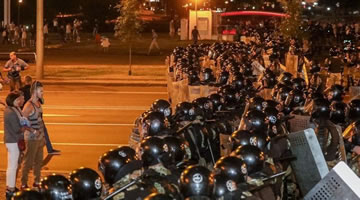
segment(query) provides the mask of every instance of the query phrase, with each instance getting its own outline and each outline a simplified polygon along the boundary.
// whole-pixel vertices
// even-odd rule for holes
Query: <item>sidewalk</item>
[[[142,86],[146,87],[151,86],[166,87],[166,65],[132,65],[132,75],[128,76],[129,69],[129,65],[46,65],[44,68],[45,79],[41,81],[48,85],[71,85],[75,84],[80,85],[95,85],[118,86]],[[22,75],[31,75],[32,77],[36,77],[35,66],[31,65],[29,70],[22,73]]]

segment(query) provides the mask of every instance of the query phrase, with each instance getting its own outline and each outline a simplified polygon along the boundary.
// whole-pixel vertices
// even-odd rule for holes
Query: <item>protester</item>
[[[21,90],[19,91],[22,91],[24,95],[25,103],[31,98],[31,93],[30,89],[31,91],[32,80],[31,76],[27,76],[29,75],[25,76],[24,81],[25,85],[19,89]]]
[[[10,81],[10,91],[13,91],[22,87],[22,84],[20,72],[21,71],[27,70],[29,67],[27,63],[26,63],[21,59],[17,58],[17,56],[15,52],[12,52],[8,55],[10,56],[10,60],[6,63],[3,70],[4,72],[8,72],[8,75],[7,75]]]
[[[28,188],[28,175],[31,168],[32,168],[34,175],[34,181],[33,188],[40,188],[41,170],[43,159],[43,148],[45,144],[44,131],[44,125],[42,117],[43,113],[42,109],[41,102],[43,102],[43,86],[39,81],[34,81],[31,87],[31,97],[29,101],[25,105],[23,111],[24,116],[30,121],[31,131],[25,131],[24,135],[26,147],[23,164],[21,182],[21,189],[25,189]]]
[[[22,124],[24,120],[22,112],[20,108],[24,103],[24,97],[21,92],[15,91],[8,94],[6,98],[6,102],[7,106],[4,111],[4,141],[8,154],[8,159],[6,175],[6,184],[7,188],[6,193],[6,199],[10,200],[13,195],[16,191],[16,176],[20,151],[19,146],[21,140],[22,142],[24,137],[23,133],[27,128]]]

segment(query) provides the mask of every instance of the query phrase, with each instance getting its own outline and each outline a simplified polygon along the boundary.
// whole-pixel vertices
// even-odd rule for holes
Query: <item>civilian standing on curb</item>
[[[13,91],[22,87],[21,77],[20,72],[29,68],[28,64],[26,63],[21,59],[17,58],[16,54],[15,52],[11,52],[9,55],[10,56],[10,60],[6,63],[3,70],[4,72],[8,72],[8,77],[10,81],[10,91]]]
[[[33,169],[34,177],[35,178],[34,182],[33,187],[39,189],[40,185],[41,174],[41,170],[43,159],[43,148],[45,144],[43,118],[42,120],[43,113],[42,109],[41,102],[43,98],[43,86],[39,81],[34,81],[31,87],[31,93],[32,95],[30,99],[25,105],[23,111],[24,116],[27,117],[30,122],[31,127],[32,131],[25,130],[24,136],[26,147],[23,164],[21,182],[21,189],[25,189],[28,188],[28,175],[31,168]]]
[[[24,103],[24,97],[21,92],[16,91],[9,94],[6,99],[7,106],[4,111],[4,141],[8,154],[7,168],[6,175],[6,184],[7,188],[6,193],[6,199],[10,200],[16,191],[16,177],[20,152],[20,148],[19,150],[20,145],[18,145],[19,141],[23,139],[24,135],[23,134],[27,128],[21,124],[27,119],[22,117],[22,112],[20,108]]]

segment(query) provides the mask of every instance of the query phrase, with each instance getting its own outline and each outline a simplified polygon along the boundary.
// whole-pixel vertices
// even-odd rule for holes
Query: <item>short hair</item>
[[[32,77],[28,75],[24,77],[25,84],[26,83],[32,83]]]
[[[11,56],[12,55],[16,55],[16,52],[12,51],[12,53],[11,51],[9,55]]]

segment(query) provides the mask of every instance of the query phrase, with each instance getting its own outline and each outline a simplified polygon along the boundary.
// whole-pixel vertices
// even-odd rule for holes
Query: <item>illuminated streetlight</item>
[[[329,7],[327,7],[327,11],[331,11],[331,8]]]
[[[20,7],[23,2],[23,0],[18,0],[18,25],[20,25]]]

